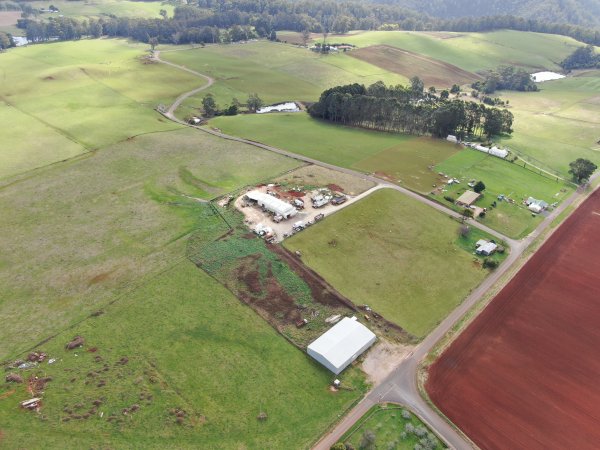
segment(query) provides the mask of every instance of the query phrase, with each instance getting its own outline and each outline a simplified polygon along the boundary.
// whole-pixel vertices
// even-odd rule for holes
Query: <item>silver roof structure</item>
[[[271,195],[263,193],[259,191],[255,190],[256,191],[249,191],[246,195],[249,199],[257,202],[259,206],[263,207],[275,214],[280,215],[286,218],[296,215],[297,209],[291,205]]]
[[[307,350],[308,354],[322,364],[336,375],[342,371],[375,342],[376,335],[354,317],[350,318],[346,317],[310,344]]]

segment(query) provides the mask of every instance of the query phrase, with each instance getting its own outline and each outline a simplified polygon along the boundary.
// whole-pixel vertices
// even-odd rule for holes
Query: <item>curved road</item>
[[[453,449],[473,449],[475,445],[429,406],[420,394],[417,382],[417,373],[420,362],[446,334],[517,261],[530,244],[546,229],[556,217],[583,194],[576,192],[544,219],[544,220],[530,235],[521,240],[511,239],[484,225],[470,219],[470,224],[509,244],[512,250],[506,260],[493,272],[412,351],[393,371],[385,380],[377,385],[331,430],[315,444],[314,450],[327,450],[338,441],[349,428],[353,425],[374,405],[380,402],[395,402],[408,406]],[[206,79],[207,84],[179,96],[163,115],[173,121],[186,126],[192,127],[220,138],[250,145],[301,161],[356,176],[370,181],[384,188],[394,189],[449,216],[461,218],[460,214],[407,189],[370,175],[330,164],[261,143],[225,134],[209,128],[191,125],[175,117],[174,112],[184,100],[211,86],[215,80],[205,75],[182,66],[160,59],[160,52],[154,51],[153,58],[157,61]]]

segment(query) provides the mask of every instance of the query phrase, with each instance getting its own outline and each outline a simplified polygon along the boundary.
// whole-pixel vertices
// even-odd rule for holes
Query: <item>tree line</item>
[[[449,17],[454,18],[461,17],[510,14],[528,19],[535,18],[548,22],[569,23],[577,25],[592,26],[600,26],[600,2],[592,0],[453,0],[373,0],[378,2],[398,5],[422,12],[437,17]]]
[[[277,30],[289,30],[325,33],[345,33],[352,29],[372,30],[383,29],[394,29],[414,31],[439,31],[480,32],[501,29],[508,29],[565,35],[590,44],[600,45],[600,32],[568,24],[555,24],[511,16],[475,17],[448,19],[435,18],[395,5],[372,3],[365,1],[301,0],[199,0],[194,4],[176,6],[173,17],[165,15],[159,19],[127,18],[111,16],[88,20],[54,17],[41,21],[33,19],[26,13],[24,18],[20,20],[18,26],[25,29],[34,42],[56,39],[77,39],[83,36],[114,36],[131,38],[144,42],[155,36],[160,43],[212,43],[236,41],[257,37],[275,38]]]
[[[423,82],[417,77],[413,77],[410,86],[387,86],[381,81],[366,87],[360,83],[334,87],[324,91],[317,102],[309,107],[309,112],[312,117],[346,125],[391,132],[403,132],[420,135],[431,135],[444,138],[451,133],[462,138],[468,136],[492,136],[504,133],[512,133],[513,114],[507,110],[489,107],[479,103],[457,99],[442,99],[430,92],[423,92]]]

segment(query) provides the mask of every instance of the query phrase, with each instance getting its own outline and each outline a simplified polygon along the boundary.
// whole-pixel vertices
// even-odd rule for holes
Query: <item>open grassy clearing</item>
[[[3,294],[0,301],[0,315],[4,324],[0,330],[0,360],[14,355],[77,319],[90,313],[95,307],[120,294],[172,260],[185,254],[185,236],[201,226],[197,201],[183,196],[210,198],[251,183],[263,180],[296,167],[296,161],[243,145],[232,144],[189,129],[141,136],[102,150],[87,158],[48,168],[27,179],[0,190],[0,276]],[[27,318],[27,334],[22,334],[23,323],[9,318]]]
[[[375,448],[384,448],[394,450],[413,450],[423,437],[436,445],[428,448],[440,449],[447,448],[423,423],[419,418],[406,409],[394,404],[374,405],[357,424],[350,428],[340,441],[352,444],[355,448],[359,448],[368,429],[375,435]]]
[[[432,209],[393,190],[381,190],[285,241],[285,246],[293,251],[300,250],[305,263],[320,274],[343,294],[358,304],[367,304],[387,319],[393,321],[418,338],[422,338],[477,285],[486,277],[488,271],[481,268],[480,260],[457,244],[459,223]]]
[[[568,77],[563,79],[539,84],[540,92],[532,93],[502,92],[500,97],[510,101],[511,109],[515,117],[514,124],[515,133],[511,137],[500,139],[501,143],[531,158],[532,162],[543,167],[549,167],[567,176],[570,162],[580,157],[587,158],[600,165],[600,96],[600,73],[592,72],[585,76]]]
[[[171,17],[174,10],[174,5],[168,2],[156,1],[143,2],[124,0],[104,0],[82,1],[58,0],[49,3],[46,1],[31,1],[27,3],[34,8],[48,8],[49,4],[52,4],[61,10],[59,14],[67,17],[80,18],[100,17],[104,16],[113,15],[121,17],[160,18],[159,10],[165,9]],[[56,15],[47,13],[40,16],[42,18],[47,18]]]
[[[0,85],[0,100],[4,103],[1,114],[7,115],[6,104],[14,113],[7,118],[8,123],[18,122],[25,115],[23,125],[15,124],[15,128],[4,127],[0,133],[5,151],[0,152],[0,178],[38,167],[76,154],[103,147],[139,134],[176,129],[180,127],[166,120],[152,110],[160,103],[168,103],[181,92],[198,86],[198,78],[159,64],[145,64],[143,58],[146,48],[139,44],[130,44],[122,40],[101,39],[47,44],[15,49],[1,55],[2,65],[0,72],[3,81]],[[45,146],[31,145],[31,130],[24,129],[30,124],[37,134],[33,135],[39,142],[59,142],[67,139],[71,141],[66,145]]]
[[[444,192],[432,196],[437,200],[460,211],[463,210],[442,199],[445,195],[455,199],[468,188],[467,183],[472,180],[482,180],[486,186],[484,197],[476,202],[476,206],[485,207],[490,208],[485,219],[478,219],[493,228],[511,237],[520,238],[532,231],[541,222],[541,217],[535,216],[521,204],[529,196],[546,201],[550,204],[564,200],[573,192],[573,186],[560,180],[552,179],[542,176],[523,167],[517,163],[511,163],[475,150],[465,149],[435,167],[436,173],[441,172],[452,178],[458,178],[462,183],[444,187]],[[504,195],[514,200],[514,205],[503,202],[497,202],[497,195]],[[489,207],[496,200],[498,206],[494,208]],[[444,179],[440,179],[438,185],[444,183]]]
[[[193,107],[198,107],[201,103],[201,98],[208,92],[212,93],[220,104],[229,104],[234,96],[244,103],[250,93],[257,93],[265,102],[270,103],[288,100],[315,101],[323,90],[336,85],[357,82],[368,85],[380,80],[393,84],[406,83],[407,78],[364,62],[357,61],[344,54],[323,56],[303,48],[263,41],[241,44],[219,45],[211,45],[201,48],[162,53],[161,58],[193,69],[217,79],[215,85],[206,91],[186,101],[179,115]]]
[[[293,443],[294,447],[305,448],[347,407],[364,393],[363,376],[354,368],[343,375],[342,381],[350,390],[328,391],[331,373],[291,346],[252,311],[244,306],[226,290],[187,260],[174,265],[116,303],[103,309],[104,314],[96,318],[91,318],[60,334],[41,348],[58,361],[51,366],[44,362],[40,368],[21,373],[45,375],[54,378],[46,386],[41,415],[21,410],[17,402],[30,397],[23,386],[0,385],[0,395],[8,395],[0,403],[3,444],[10,448],[18,447],[39,448],[41,439],[45,448],[117,447],[170,448],[282,448]],[[87,339],[84,349],[67,352],[63,346],[77,334]],[[174,407],[186,411],[179,425],[176,421],[178,417],[169,413]],[[260,411],[266,412],[269,418],[263,423],[256,418]],[[122,409],[139,406],[137,411],[124,415]],[[102,400],[99,406],[92,406],[93,400]]]
[[[348,54],[353,57],[391,71],[405,76],[409,78],[417,76],[423,80],[426,86],[434,86],[439,88],[450,87],[454,84],[462,85],[473,82],[481,78],[474,74],[447,63],[393,47],[384,45],[376,45],[352,51]]]
[[[307,114],[299,113],[275,114],[260,115],[241,115],[233,117],[221,117],[210,120],[209,126],[216,127],[228,134],[239,136],[269,144],[329,163],[368,172],[376,173],[385,178],[421,192],[428,192],[436,179],[435,173],[428,168],[452,156],[459,148],[441,140],[399,134],[385,133],[335,125],[313,119]]]
[[[470,72],[476,72],[497,67],[502,64],[519,65],[527,68],[559,70],[558,63],[579,46],[584,45],[571,38],[555,35],[510,31],[506,30],[486,33],[451,33],[388,31],[378,31],[359,33],[347,36],[343,41],[362,47],[377,45],[389,45],[433,58],[459,67]]]

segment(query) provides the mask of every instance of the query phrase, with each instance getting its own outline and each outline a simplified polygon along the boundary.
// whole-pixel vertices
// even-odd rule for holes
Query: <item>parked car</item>
[[[334,205],[340,205],[347,201],[347,197],[345,196],[339,195],[341,196],[336,196],[331,200],[331,204]]]

